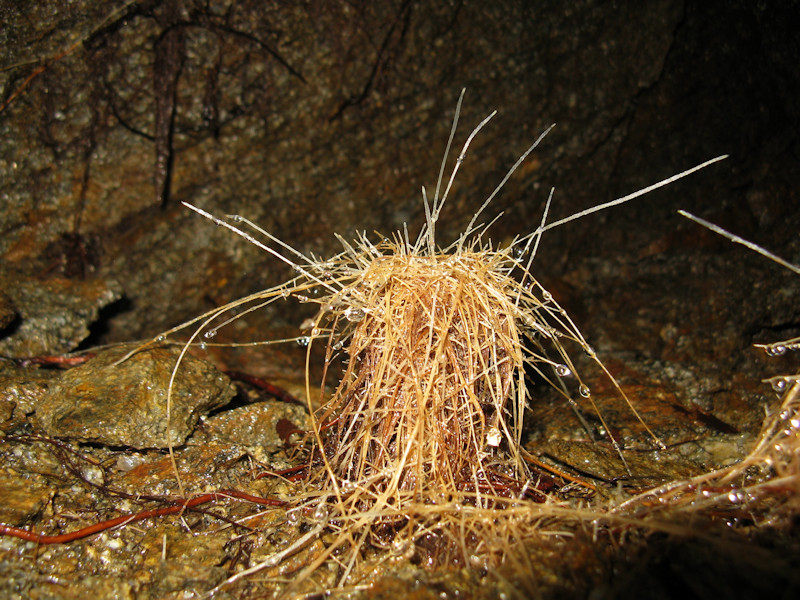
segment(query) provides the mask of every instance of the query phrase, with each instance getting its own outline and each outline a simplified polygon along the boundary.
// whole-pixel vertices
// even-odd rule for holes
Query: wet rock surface
[[[492,215],[506,211],[490,233],[502,241],[535,228],[550,186],[557,187],[550,220],[619,196],[721,153],[732,155],[714,168],[637,201],[548,232],[539,249],[535,273],[575,320],[667,450],[657,452],[649,435],[591,365],[578,365],[627,457],[629,474],[585,403],[579,405],[595,440],[565,404],[537,387],[525,446],[543,462],[597,484],[606,498],[731,464],[744,456],[778,397],[761,379],[797,370],[797,356],[768,357],[751,345],[800,335],[800,278],[675,216],[676,208],[689,209],[800,263],[798,138],[796,6],[667,1],[632,7],[596,2],[294,4],[290,7],[238,0],[224,10],[213,3],[159,2],[110,3],[87,1],[18,4],[4,11],[0,39],[0,349],[0,522],[56,534],[166,504],[137,497],[181,494],[166,446],[165,391],[175,352],[154,349],[114,366],[115,350],[68,370],[5,359],[70,352],[80,346],[146,338],[235,297],[278,283],[291,273],[282,263],[181,208],[184,199],[220,214],[241,213],[304,252],[326,255],[339,250],[332,234],[418,227],[424,214],[418,189],[435,181],[459,90],[468,87],[456,146],[488,111],[501,112],[473,143],[438,226],[444,239],[460,231],[521,152],[553,121],[558,125],[494,201]],[[628,546],[586,533],[545,541],[489,587],[478,570],[437,571],[382,560],[366,597],[496,597],[500,592],[544,597],[696,594],[732,597],[797,589],[786,560],[797,556],[796,533],[766,529],[750,538],[726,536],[726,525],[709,525],[702,540],[628,539]],[[201,593],[298,537],[299,525],[288,523],[283,511],[228,498],[199,511],[154,518],[56,547],[0,537],[0,595],[11,598],[183,598]],[[232,488],[257,496],[289,497],[299,491],[289,482],[256,476],[297,465],[278,423],[306,424],[303,408],[275,401],[235,401],[223,374],[189,358],[182,369],[170,420],[185,494]],[[217,367],[252,373],[303,397],[304,351],[289,344],[280,348],[208,348]],[[221,330],[217,341],[237,342],[292,337],[308,314],[289,300]],[[289,578],[323,550],[313,546],[286,571],[269,571],[272,579]],[[318,588],[336,584],[335,574],[324,573]],[[254,583],[243,596],[266,593]]]
[[[13,361],[5,359],[0,359],[0,412],[0,417],[4,418],[0,424],[0,429],[27,422],[27,416],[34,412],[36,406],[46,394],[50,383],[58,377],[56,372],[39,369],[31,369],[23,368]]]
[[[0,522],[16,526],[26,525],[37,518],[51,499],[53,492],[47,484],[39,479],[21,477],[19,472],[4,468],[0,473],[0,485],[3,492],[3,502],[0,508]]]
[[[0,264],[0,290],[4,290],[3,299],[0,299],[0,355],[19,357],[26,357],[69,352],[90,335],[89,326],[97,320],[100,310],[121,298],[121,286],[113,282],[96,279],[84,281],[56,277],[46,278],[32,277],[17,269],[4,269]]]
[[[228,379],[211,366],[191,356],[186,356],[173,381],[169,419],[167,413],[168,390],[179,349],[157,349],[143,350],[125,358],[130,348],[102,352],[82,365],[65,372],[50,388],[36,407],[36,421],[48,435],[110,446],[127,446],[135,448],[166,448],[169,444],[180,445],[193,430],[200,417],[228,402],[235,392]]]
[[[269,451],[274,451],[285,445],[290,431],[307,431],[310,426],[304,407],[288,405],[284,402],[267,400],[253,405],[232,409],[205,420],[203,424],[203,433],[214,439],[219,439]],[[283,437],[278,423],[283,420],[287,423],[281,425],[285,430]]]

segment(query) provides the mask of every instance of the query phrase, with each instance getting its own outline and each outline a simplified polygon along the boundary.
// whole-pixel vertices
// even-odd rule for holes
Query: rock
[[[120,286],[114,282],[101,279],[75,280],[57,277],[45,280],[25,276],[13,270],[0,269],[0,290],[4,291],[5,299],[0,305],[0,329],[5,329],[6,337],[0,340],[0,354],[16,357],[26,357],[44,354],[60,354],[73,349],[89,335],[89,325],[96,320],[100,309],[119,299],[122,294]]]
[[[12,418],[20,423],[26,416],[34,411],[36,406],[47,392],[49,382],[57,376],[56,372],[35,368],[22,368],[16,365],[13,361],[0,359],[0,425]]]
[[[167,392],[171,374],[179,352],[173,348],[156,348],[140,352],[117,364],[129,349],[124,348],[104,352],[82,365],[65,372],[45,396],[36,410],[36,419],[48,435],[113,446],[128,446],[136,448],[163,448],[168,446],[167,427]],[[173,445],[179,445],[190,435],[200,417],[228,402],[236,392],[228,378],[204,361],[186,355],[174,381],[169,422]]]
[[[285,442],[281,437],[278,427],[280,421],[288,421],[298,430],[311,430],[306,410],[302,407],[275,400],[268,400],[263,402],[242,407],[227,411],[208,419],[204,423],[204,430],[212,438],[249,446],[255,446],[275,450],[283,446]]]
[[[241,471],[231,468],[238,460],[245,456],[245,452],[241,447],[211,440],[201,445],[188,445],[176,453],[176,461],[184,490],[188,493],[202,493],[208,490],[241,485],[241,482],[228,481],[228,476],[236,477]],[[114,486],[118,489],[122,489],[132,494],[146,490],[150,494],[179,494],[173,464],[168,454],[164,454],[147,458],[114,481]]]
[[[226,570],[220,563],[220,556],[225,557],[229,553],[224,549],[229,540],[218,537],[214,538],[203,536],[186,536],[182,530],[174,527],[166,530],[159,535],[147,535],[142,542],[142,546],[149,549],[143,566],[152,574],[152,597],[164,598],[187,589],[206,590],[221,582],[226,577]],[[166,559],[162,558],[162,549],[166,549]]]
[[[2,502],[0,502],[0,522],[14,526],[20,526],[29,522],[35,517],[40,514],[54,493],[45,483],[22,475],[14,470],[7,469],[0,470],[0,490],[2,490]]]

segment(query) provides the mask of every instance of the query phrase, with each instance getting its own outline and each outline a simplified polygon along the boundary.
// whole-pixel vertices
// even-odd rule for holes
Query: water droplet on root
[[[362,308],[349,307],[344,311],[344,315],[347,320],[353,322],[357,322],[363,319],[365,312]]]
[[[313,515],[314,520],[320,523],[325,522],[328,520],[329,513],[328,508],[324,503],[320,503],[315,509]]]
[[[772,388],[777,392],[783,392],[786,388],[787,383],[785,379],[780,378],[776,378],[771,381]]]

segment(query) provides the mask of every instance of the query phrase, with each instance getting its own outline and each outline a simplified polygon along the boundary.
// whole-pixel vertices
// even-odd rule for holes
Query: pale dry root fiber
[[[329,363],[340,349],[348,355],[342,376],[332,395],[316,414],[315,449],[310,455],[312,467],[307,484],[310,503],[317,503],[313,514],[325,503],[324,518],[353,524],[373,547],[386,547],[395,553],[421,556],[423,563],[482,561],[503,546],[488,548],[483,523],[495,523],[492,539],[499,535],[498,512],[523,498],[530,480],[521,445],[523,414],[528,398],[527,367],[559,381],[574,372],[561,340],[582,341],[552,297],[531,278],[512,276],[522,268],[513,248],[498,251],[472,244],[449,253],[429,253],[425,247],[398,240],[348,249],[347,258],[325,263],[328,280],[341,283],[341,290],[315,300],[322,306],[312,326],[312,335],[326,336]]]

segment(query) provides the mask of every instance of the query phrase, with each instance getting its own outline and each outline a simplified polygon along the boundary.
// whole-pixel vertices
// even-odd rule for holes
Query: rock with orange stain
[[[188,356],[184,357],[173,384],[169,420],[167,416],[167,392],[179,350],[172,348],[156,348],[140,352],[117,364],[126,352],[126,348],[104,352],[84,364],[64,372],[36,407],[35,418],[48,435],[110,446],[127,446],[137,448],[164,448],[170,444],[179,445],[191,434],[200,417],[226,404],[236,393],[228,378],[204,361]]]

